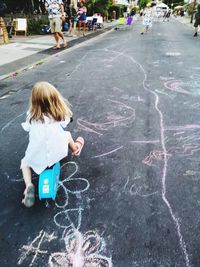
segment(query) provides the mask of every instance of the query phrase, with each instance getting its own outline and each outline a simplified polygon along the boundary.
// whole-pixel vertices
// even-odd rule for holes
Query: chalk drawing
[[[158,143],[161,141],[159,140],[140,140],[142,141],[138,140],[134,140],[136,141],[130,141],[130,143],[144,144],[152,143],[153,144]]]
[[[25,114],[27,113],[25,112],[22,113],[16,117],[11,120],[7,123],[6,124],[3,128],[2,126],[1,132],[2,134],[4,130],[8,127],[14,122],[16,122],[14,121]]]
[[[194,181],[198,181],[199,183],[200,177],[200,172],[198,169],[197,171],[193,170],[188,170],[182,175],[187,178],[191,181],[191,180]]]
[[[83,234],[80,230],[81,226],[82,216],[84,209],[81,195],[88,190],[90,185],[87,179],[78,177],[79,178],[74,177],[78,170],[78,165],[74,162],[67,162],[61,166],[62,171],[66,166],[66,170],[71,173],[64,179],[59,182],[59,190],[58,195],[62,190],[62,203],[60,203],[59,198],[56,198],[55,206],[61,210],[56,213],[54,217],[54,222],[57,227],[63,231],[61,238],[64,240],[66,252],[54,252],[49,255],[48,249],[41,249],[41,247],[45,247],[45,242],[51,242],[56,240],[59,238],[53,233],[50,235],[42,230],[34,240],[29,245],[24,245],[21,249],[22,252],[17,265],[21,265],[26,259],[32,262],[27,266],[36,266],[36,261],[42,254],[46,254],[49,258],[48,262],[49,266],[54,267],[112,267],[112,262],[111,258],[106,256],[105,243],[104,239],[95,231],[89,231]],[[71,194],[76,196],[79,201],[76,203],[76,208],[70,208],[68,207],[70,196]]]
[[[160,131],[160,137],[162,150],[155,156],[162,158],[163,162],[162,177],[161,176],[162,184],[162,193],[161,195],[164,202],[169,211],[170,214],[176,228],[177,233],[179,238],[179,243],[184,256],[186,267],[190,267],[190,262],[188,253],[186,247],[186,245],[181,232],[181,227],[180,220],[175,213],[167,197],[166,192],[167,191],[166,186],[167,173],[168,165],[168,158],[169,156],[166,148],[165,139],[165,135],[164,118],[163,114],[159,106],[160,99],[158,94],[153,90],[150,90],[146,85],[147,78],[147,74],[145,70],[141,64],[132,57],[126,54],[122,55],[127,58],[139,67],[142,72],[144,76],[143,82],[142,82],[144,90],[154,95],[155,99],[155,103],[154,105],[155,109],[158,113],[159,117]],[[175,89],[182,91],[182,88],[179,88],[180,85],[177,84],[177,86]],[[150,156],[147,160],[147,162],[151,163],[151,155],[148,156]],[[169,86],[169,83],[165,85]]]
[[[164,83],[165,88],[166,88],[172,91],[185,94],[189,94],[191,93],[181,87],[186,84],[182,83],[184,82],[180,80],[170,80],[165,82]]]
[[[104,254],[105,244],[103,239],[94,231],[89,231],[84,234],[78,231],[69,231],[64,239],[65,243],[65,247],[66,251],[62,252],[53,253],[49,258],[49,266],[52,267],[91,267],[111,267],[112,263],[111,259],[103,255]]]
[[[50,242],[55,239],[57,239],[57,238],[54,234],[54,232],[51,234],[46,233],[45,231],[41,230],[37,237],[29,244],[28,245],[24,245],[21,249],[22,253],[19,260],[18,261],[18,265],[21,265],[26,258],[31,259],[31,256],[34,255],[29,265],[27,266],[34,266],[34,264],[38,256],[42,254],[47,254],[48,252],[48,250],[41,250],[42,243],[45,242]]]
[[[164,131],[179,131],[183,130],[188,131],[196,129],[200,129],[200,124],[188,124],[188,125],[172,126],[166,126],[164,129]]]
[[[119,101],[113,100],[108,99],[108,101],[112,103],[117,109],[116,113],[120,113],[118,114],[113,113],[111,114],[107,114],[106,120],[108,121],[104,122],[94,123],[81,119],[77,119],[77,124],[79,129],[87,132],[95,133],[98,135],[102,135],[107,131],[113,128],[128,125],[135,120],[135,109]]]
[[[168,136],[168,140],[166,140],[166,144],[168,147],[168,153],[169,153],[174,156],[185,157],[191,156],[195,154],[196,152],[200,151],[200,142],[199,144],[200,136],[200,130],[199,125],[187,125],[183,126],[166,127],[164,132],[167,132]],[[172,145],[172,144],[176,144],[177,145]]]
[[[123,148],[123,146],[121,146],[113,150],[99,155],[91,157],[94,158],[98,158],[102,157],[107,156]]]
[[[165,88],[175,92],[186,94],[188,94],[198,96],[200,95],[200,75],[195,73],[191,75],[190,76],[190,80],[188,80],[185,82],[181,80],[178,80],[174,78],[160,77],[160,79],[164,81],[164,86]],[[184,89],[185,88],[187,89]]]
[[[171,57],[176,56],[180,56],[182,54],[178,52],[168,52],[167,51],[166,56],[173,56]]]
[[[156,160],[164,160],[165,156],[168,157],[171,155],[167,153],[166,156],[164,152],[165,151],[161,151],[155,150],[153,151],[151,151],[147,157],[142,161],[143,163],[149,166],[155,166],[155,164],[153,164],[153,161]]]
[[[102,238],[94,231],[90,231],[83,234],[80,231],[82,216],[84,209],[80,205],[78,208],[70,209],[67,208],[68,200],[69,199],[68,195],[73,194],[80,198],[81,193],[87,191],[90,185],[87,179],[83,178],[72,178],[78,170],[78,166],[73,162],[68,162],[61,167],[72,165],[75,168],[72,174],[60,182],[60,187],[62,187],[65,193],[65,202],[62,206],[56,202],[56,206],[63,209],[62,211],[57,213],[54,217],[54,222],[58,227],[63,229],[63,233],[62,236],[65,242],[66,252],[57,252],[50,255],[49,260],[49,265],[52,267],[66,266],[73,267],[88,267],[92,266],[97,267],[111,267],[112,265],[111,259],[103,255],[103,251],[100,247],[104,242]],[[77,182],[82,182],[82,188],[77,189],[73,190],[68,188],[70,183]],[[72,218],[76,217],[76,223]],[[73,214],[73,216],[70,215]]]
[[[175,78],[172,77],[168,77],[160,76],[160,79],[164,81],[174,80]]]
[[[124,192],[126,192],[126,188],[129,187],[128,192],[130,195],[135,196],[139,196],[143,198],[145,198],[149,197],[158,193],[158,191],[149,193],[145,193],[143,192],[148,190],[148,188],[149,187],[145,186],[145,181],[143,184],[142,177],[140,175],[136,175],[131,181],[129,176],[123,188]],[[129,182],[131,182],[134,181],[134,183],[129,186]],[[139,181],[137,184],[138,179]]]

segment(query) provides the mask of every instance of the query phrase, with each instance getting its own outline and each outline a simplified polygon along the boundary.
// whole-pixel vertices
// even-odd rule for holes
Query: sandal
[[[84,139],[82,137],[78,137],[75,142],[75,143],[77,146],[77,150],[72,153],[72,155],[79,156],[84,145]]]
[[[35,201],[35,189],[33,184],[29,185],[27,189],[25,191],[24,195],[25,195],[22,201],[23,204],[27,207],[32,207],[34,205]]]

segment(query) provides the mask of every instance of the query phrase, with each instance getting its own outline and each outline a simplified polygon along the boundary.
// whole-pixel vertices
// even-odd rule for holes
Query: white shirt
[[[29,132],[29,143],[26,151],[25,156],[22,160],[21,167],[26,166],[30,167],[38,174],[39,174],[48,167],[50,167],[54,164],[62,159],[68,155],[68,146],[69,140],[71,136],[70,132],[64,130],[64,129],[70,121],[70,119],[66,119],[65,121],[58,122],[51,119],[45,116],[44,117],[44,123],[32,120],[30,124],[28,117],[25,123],[22,123],[22,126],[25,131]]]
[[[62,17],[61,16],[61,7],[59,7],[63,4],[62,0],[46,0],[46,3],[45,3],[47,11],[48,11],[49,17],[50,18]]]

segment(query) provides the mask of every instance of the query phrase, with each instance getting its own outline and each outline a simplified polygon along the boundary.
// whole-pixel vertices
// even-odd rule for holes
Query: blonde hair
[[[34,85],[32,89],[32,93],[30,98],[29,109],[30,122],[33,120],[44,122],[44,115],[54,119],[56,121],[60,121],[65,120],[66,117],[70,118],[73,115],[71,109],[70,110],[70,105],[67,100],[65,100],[56,88],[48,82],[42,81],[43,82],[38,82]]]

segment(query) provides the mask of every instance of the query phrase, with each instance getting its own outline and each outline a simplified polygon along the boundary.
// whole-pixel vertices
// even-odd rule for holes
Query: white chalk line
[[[143,84],[143,88],[147,91],[151,93],[155,96],[155,108],[157,111],[159,115],[160,119],[160,125],[161,133],[160,131],[161,137],[161,145],[163,150],[164,162],[162,178],[162,198],[167,207],[174,222],[176,227],[177,232],[179,239],[180,246],[183,252],[185,261],[187,267],[190,267],[189,255],[188,255],[185,242],[181,233],[180,219],[175,215],[169,201],[168,200],[166,196],[166,178],[168,162],[167,155],[167,151],[165,145],[165,137],[164,132],[165,132],[163,115],[158,105],[159,101],[159,97],[156,92],[155,92],[151,90],[146,87],[147,74],[143,66],[132,57],[124,53],[123,52],[123,56],[128,58],[135,64],[140,68],[144,75]],[[111,51],[117,53],[119,53],[116,51]]]

